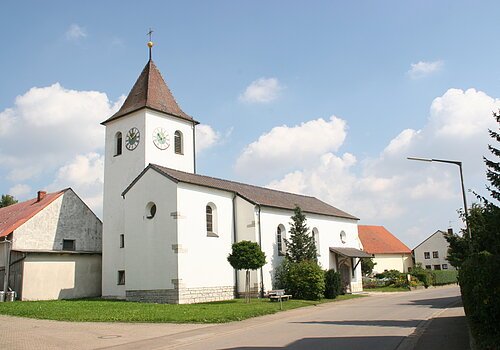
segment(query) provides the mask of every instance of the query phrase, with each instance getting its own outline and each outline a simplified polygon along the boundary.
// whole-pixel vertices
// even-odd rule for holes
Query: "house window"
[[[276,234],[277,240],[277,246],[278,254],[279,256],[283,256],[286,254],[285,243],[285,229],[283,225],[281,223],[277,228],[277,236]]]
[[[448,269],[448,265],[446,264],[442,264],[442,268],[443,270],[447,270]]]
[[[217,213],[216,206],[212,203],[208,203],[206,206],[206,224],[207,236],[210,237],[218,237],[217,233]]]
[[[430,252],[424,252],[424,259],[430,259]]]
[[[343,244],[345,244],[347,239],[347,237],[345,231],[342,230],[340,233],[340,239]]]
[[[425,269],[430,270],[431,270],[431,265],[425,265]]]
[[[155,216],[157,211],[157,207],[156,207],[155,203],[151,202],[149,202],[146,207],[146,210],[145,215],[147,219],[151,219]]]
[[[124,234],[120,234],[120,248],[124,248]]]
[[[174,132],[174,145],[175,153],[178,154],[183,154],[183,137],[182,133],[178,130]]]
[[[441,265],[434,265],[434,270],[441,270]]]
[[[320,256],[320,245],[319,236],[319,232],[317,228],[313,228],[312,232],[315,245],[316,248],[317,256]]]
[[[438,251],[434,251],[432,252],[433,258],[439,258],[439,256]]]
[[[121,285],[125,285],[125,271],[123,270],[119,270],[118,273],[118,283],[116,284]]]
[[[75,251],[76,249],[76,247],[75,240],[63,239],[63,247],[62,249],[66,251]]]
[[[117,132],[115,135],[115,154],[113,155],[117,156],[122,154],[122,134],[121,132]]]

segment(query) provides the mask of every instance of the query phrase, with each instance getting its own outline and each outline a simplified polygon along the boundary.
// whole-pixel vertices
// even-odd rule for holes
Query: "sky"
[[[21,1],[3,3],[0,19],[0,192],[24,200],[35,197],[38,190],[56,191],[71,186],[98,215],[102,217],[104,126],[99,124],[118,109],[148,60],[147,31],[153,28],[153,58],[182,109],[201,123],[197,131],[197,172],[202,174],[315,196],[328,203],[360,218],[360,224],[383,225],[411,248],[439,229],[463,227],[457,211],[463,207],[458,169],[456,165],[409,161],[408,156],[448,159],[462,161],[468,204],[477,201],[472,192],[487,194],[483,156],[488,156],[488,128],[498,129],[491,114],[500,108],[500,54],[498,19],[500,3],[495,1],[178,1]]]

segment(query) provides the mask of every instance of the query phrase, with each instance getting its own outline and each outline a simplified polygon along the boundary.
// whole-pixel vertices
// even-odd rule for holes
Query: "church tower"
[[[106,297],[125,298],[125,252],[126,238],[124,234],[124,201],[121,194],[149,163],[151,163],[186,172],[195,173],[195,126],[199,123],[181,110],[151,57],[151,50],[153,43],[149,41],[150,57],[119,111],[102,123],[105,127],[105,161],[104,182],[103,225],[102,296]]]

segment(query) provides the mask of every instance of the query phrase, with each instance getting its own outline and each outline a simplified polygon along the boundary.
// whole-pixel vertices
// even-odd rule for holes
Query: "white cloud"
[[[259,78],[251,83],[239,97],[240,102],[252,103],[268,103],[278,98],[280,92],[283,88],[280,84],[277,78]]]
[[[410,69],[407,73],[411,79],[419,79],[428,76],[441,70],[445,63],[441,60],[437,61],[429,62],[424,61],[420,61],[417,63],[412,63]]]
[[[235,170],[242,175],[249,174],[249,177],[257,172],[261,177],[274,176],[285,171],[289,171],[308,164],[314,163],[318,157],[330,151],[337,151],[344,141],[346,134],[346,125],[345,121],[332,115],[328,121],[321,118],[290,127],[286,125],[275,127],[267,133],[260,136],[258,140],[247,146],[237,160]]]
[[[75,24],[71,24],[69,28],[67,30],[65,34],[65,35],[68,40],[75,41],[81,38],[83,38],[87,37],[87,34],[85,28],[78,26],[80,25]]]
[[[431,103],[429,120],[420,130],[406,129],[389,142],[377,157],[358,160],[353,154],[335,155],[345,138],[345,121],[342,126],[343,135],[330,151],[320,147],[321,151],[308,153],[308,157],[301,157],[302,152],[306,152],[283,136],[288,135],[293,139],[294,133],[279,133],[274,130],[287,127],[274,128],[246,147],[238,162],[245,160],[244,168],[254,181],[259,181],[259,174],[271,167],[277,171],[268,186],[276,189],[312,195],[361,218],[361,223],[385,226],[412,247],[438,229],[446,229],[451,221],[457,230],[459,222],[456,210],[462,206],[458,168],[452,165],[406,161],[406,156],[417,156],[461,160],[464,165],[466,188],[472,188],[484,193],[485,169],[482,156],[487,154],[487,144],[491,142],[487,129],[497,127],[491,112],[500,109],[500,101],[474,89],[466,90],[450,89]],[[279,155],[294,166],[292,170],[279,162],[273,153],[275,148],[279,150]],[[314,137],[314,143],[322,138]],[[267,148],[272,155],[266,155]],[[469,197],[469,204],[474,200]],[[274,160],[277,164],[272,166]]]
[[[15,186],[11,187],[7,192],[18,200],[26,198],[31,192],[31,188],[29,185],[25,184],[16,184]]]
[[[200,124],[196,126],[196,152],[198,153],[204,150],[214,146],[219,142],[221,138],[220,133],[216,131],[209,125]]]

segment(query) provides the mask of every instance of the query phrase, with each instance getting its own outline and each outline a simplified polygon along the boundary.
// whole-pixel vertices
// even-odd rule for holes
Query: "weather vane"
[[[152,48],[154,44],[152,41],[152,35],[154,31],[150,28],[148,33],[147,34],[149,37],[149,43],[148,41],[147,45],[149,48],[149,58],[151,61],[152,55]]]

